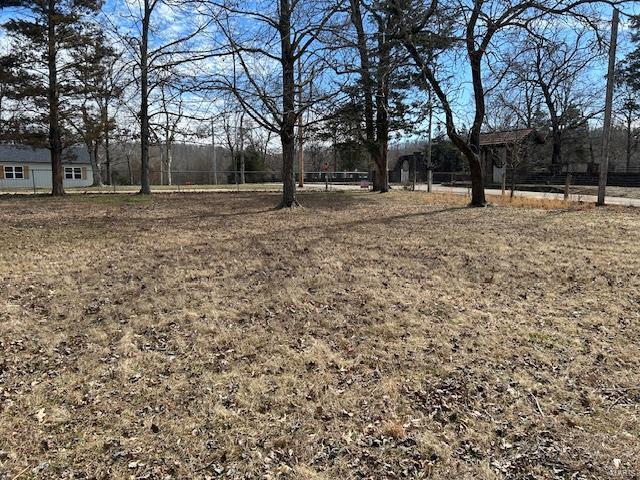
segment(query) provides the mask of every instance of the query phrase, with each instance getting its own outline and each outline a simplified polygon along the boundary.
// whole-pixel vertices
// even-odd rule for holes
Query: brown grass
[[[0,478],[200,478],[386,479],[390,478],[487,479],[510,478],[636,478],[640,469],[640,213],[623,209],[463,208],[461,198],[398,191],[387,195],[358,193],[302,195],[303,210],[273,211],[278,195],[260,193],[134,196],[0,199]]]
[[[538,198],[519,196],[511,197],[508,192],[504,195],[486,195],[489,206],[503,206],[531,208],[553,210],[585,210],[595,208],[595,203],[584,203],[572,201],[565,201],[561,199],[549,198]],[[454,193],[447,193],[435,192],[425,196],[424,201],[430,204],[455,205],[465,206],[469,204],[471,198],[467,195],[462,195]]]

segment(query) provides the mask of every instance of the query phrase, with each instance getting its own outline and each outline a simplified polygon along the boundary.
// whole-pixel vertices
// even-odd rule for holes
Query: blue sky
[[[180,36],[193,27],[193,22],[198,16],[188,15],[181,11],[177,11],[161,3],[153,18],[156,34],[152,39],[152,44],[166,41]],[[468,69],[463,62],[462,68],[456,68],[453,83],[457,84],[456,93],[453,97],[459,123],[469,125],[472,111],[470,107],[470,89]],[[138,2],[134,0],[108,0],[103,9],[107,14],[108,21],[112,24],[135,35],[137,29],[135,23],[128,17],[129,13],[136,14]],[[617,59],[621,59],[629,49],[628,32],[626,26],[627,18],[623,15],[620,31],[620,41]],[[604,75],[606,71],[606,57],[601,62],[593,67],[591,74],[594,82],[601,84],[604,90]],[[5,21],[20,13],[20,9],[10,9],[0,10],[0,23]],[[623,9],[629,13],[637,14],[640,10],[639,2],[632,2]],[[215,60],[206,65],[207,68],[215,69],[220,68],[220,60]],[[0,45],[7,43],[4,32],[0,29]],[[605,17],[610,18],[610,10],[607,6],[602,8]],[[211,37],[203,37],[204,41],[210,41]]]

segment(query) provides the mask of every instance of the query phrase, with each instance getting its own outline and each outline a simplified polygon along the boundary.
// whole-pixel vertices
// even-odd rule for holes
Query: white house
[[[52,188],[52,174],[50,153],[48,149],[14,145],[0,145],[0,189],[29,188]],[[91,162],[86,148],[81,146],[74,146],[64,150],[62,156],[64,187],[82,187],[91,186],[93,182],[93,175]]]

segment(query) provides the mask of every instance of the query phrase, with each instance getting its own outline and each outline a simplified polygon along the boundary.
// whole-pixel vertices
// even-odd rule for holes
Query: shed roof
[[[0,144],[0,162],[5,163],[38,163],[47,164],[51,162],[50,151],[44,148],[34,148],[29,146],[15,145],[4,145]],[[62,160],[63,164],[90,164],[91,162],[86,147],[79,145],[63,149]]]
[[[484,133],[480,134],[480,145],[483,146],[496,145],[519,144],[531,137],[535,141],[540,143],[543,142],[543,137],[535,129],[531,128],[529,129],[523,129],[499,131]]]

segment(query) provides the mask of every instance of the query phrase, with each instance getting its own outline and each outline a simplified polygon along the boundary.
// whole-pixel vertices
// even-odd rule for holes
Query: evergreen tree
[[[75,107],[74,100],[75,89],[70,74],[72,58],[70,52],[86,41],[81,26],[84,18],[96,13],[101,7],[100,0],[0,0],[0,8],[15,7],[19,13],[3,25],[12,41],[12,54],[16,61],[17,69],[15,78],[16,98],[32,105],[22,112],[20,137],[16,137],[24,142],[49,148],[51,154],[52,176],[52,195],[63,195],[62,150],[76,140],[70,125]]]
[[[13,106],[10,102],[15,98],[15,87],[16,83],[15,74],[15,58],[11,55],[5,55],[0,57],[0,141],[8,140],[5,133],[11,129]]]
[[[631,27],[631,40],[634,46],[622,63],[617,73],[617,82],[621,92],[618,102],[618,112],[623,119],[625,130],[626,144],[625,148],[626,166],[626,172],[631,172],[631,164],[632,152],[637,146],[637,136],[633,126],[640,115],[640,101],[637,100],[640,93],[640,15],[631,17],[630,25]]]
[[[631,31],[631,40],[634,45],[634,48],[628,55],[625,62],[624,72],[625,82],[637,92],[640,92],[640,15],[631,17],[630,23]]]

